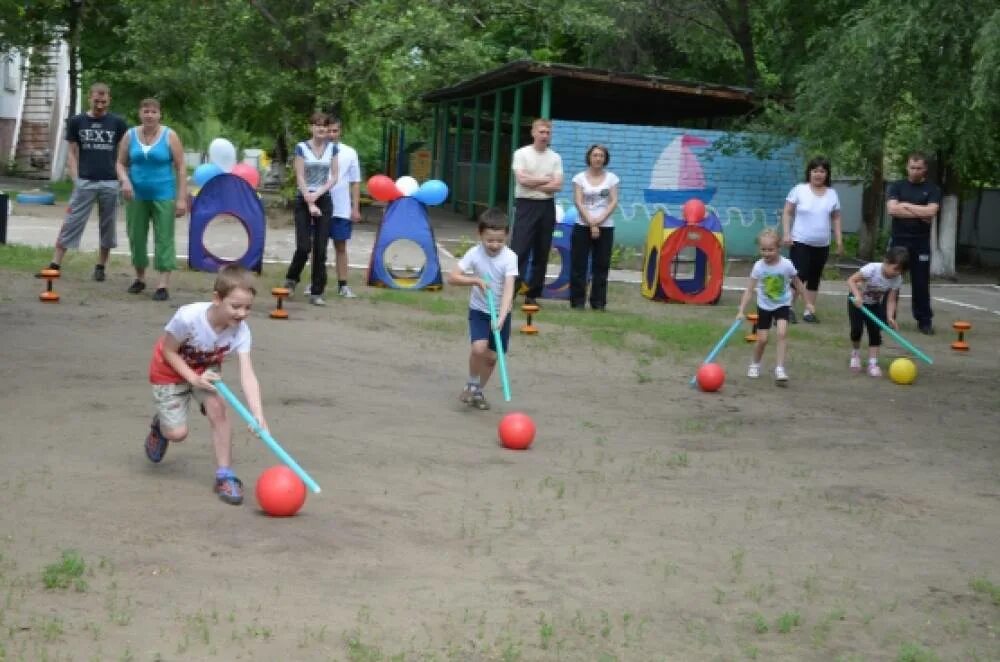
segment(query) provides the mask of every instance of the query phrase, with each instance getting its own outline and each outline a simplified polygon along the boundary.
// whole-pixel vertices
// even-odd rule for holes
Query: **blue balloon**
[[[196,167],[192,175],[192,179],[195,184],[200,187],[204,186],[209,180],[224,172],[221,167],[213,163],[205,163]]]
[[[575,224],[579,219],[579,210],[574,206],[565,211],[561,222],[565,224]]]
[[[442,203],[447,199],[449,192],[448,186],[443,182],[439,180],[428,180],[422,184],[413,196],[416,199],[426,205],[438,205]]]

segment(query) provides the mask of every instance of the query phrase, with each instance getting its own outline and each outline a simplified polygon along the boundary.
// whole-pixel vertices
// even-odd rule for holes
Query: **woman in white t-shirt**
[[[829,255],[831,228],[836,242],[836,251],[839,256],[843,251],[840,204],[836,191],[831,188],[831,168],[829,160],[820,155],[810,160],[806,167],[804,182],[795,186],[788,194],[782,215],[783,245],[791,247],[789,256],[806,288],[805,300],[814,307],[823,270]],[[814,323],[819,321],[814,313],[806,312],[803,316],[804,321]],[[790,321],[796,323],[793,310]]]
[[[614,223],[612,216],[618,204],[618,189],[620,180],[615,174],[605,169],[611,158],[607,147],[594,143],[586,152],[587,169],[573,177],[574,200],[578,215],[571,240],[570,302],[573,308],[584,309],[587,296],[587,274],[589,261],[591,278],[590,305],[593,310],[604,310],[606,306],[608,276],[614,239]]]

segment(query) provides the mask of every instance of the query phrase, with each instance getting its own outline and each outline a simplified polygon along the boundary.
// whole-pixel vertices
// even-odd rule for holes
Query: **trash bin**
[[[9,207],[9,197],[6,193],[0,192],[0,244],[6,244],[8,215]]]

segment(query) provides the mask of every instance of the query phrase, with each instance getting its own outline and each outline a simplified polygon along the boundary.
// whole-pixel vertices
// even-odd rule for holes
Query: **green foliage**
[[[778,618],[775,626],[777,631],[780,633],[785,634],[789,633],[793,627],[799,626],[801,622],[801,617],[799,613],[794,611],[782,613]]]
[[[983,594],[989,598],[995,606],[1000,607],[1000,586],[996,585],[986,578],[983,577],[974,579],[970,583],[970,587],[977,593]]]
[[[917,644],[909,643],[904,643],[900,648],[896,660],[898,662],[938,662],[939,658],[935,653]]]
[[[45,589],[63,589],[68,588],[72,585],[77,592],[87,591],[87,583],[83,578],[86,566],[82,557],[76,552],[72,550],[67,550],[62,553],[61,561],[49,565],[44,568],[42,578]]]

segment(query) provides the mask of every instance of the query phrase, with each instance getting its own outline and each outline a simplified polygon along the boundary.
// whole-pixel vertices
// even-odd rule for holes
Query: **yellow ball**
[[[897,384],[906,385],[912,384],[915,380],[917,376],[917,368],[912,360],[905,358],[897,358],[890,364],[889,371],[889,376],[891,380]]]

